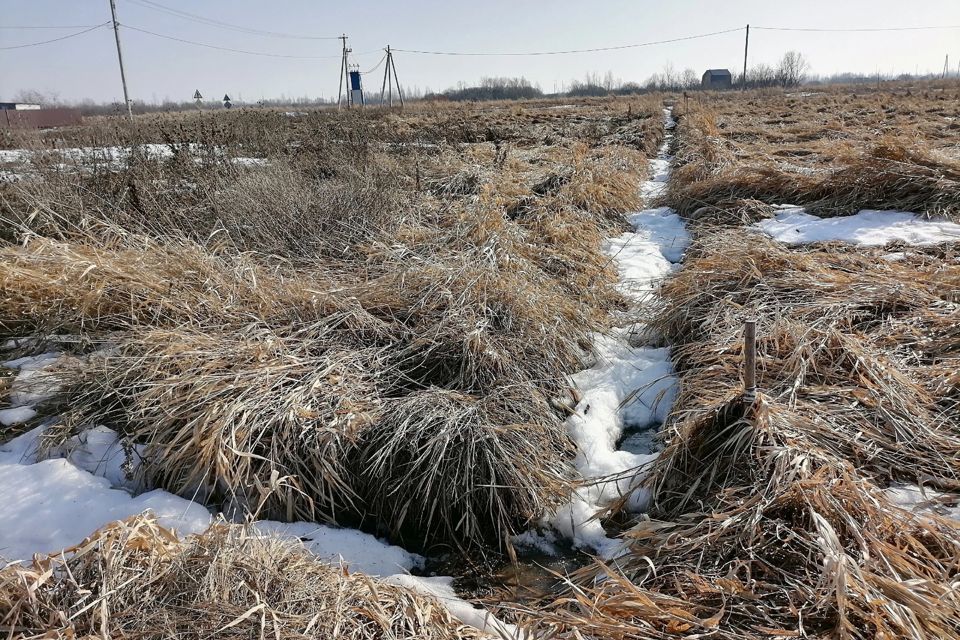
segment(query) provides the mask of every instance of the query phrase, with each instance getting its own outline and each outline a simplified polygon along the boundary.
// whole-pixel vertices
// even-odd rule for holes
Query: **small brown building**
[[[710,89],[719,90],[732,88],[732,73],[727,69],[710,69],[703,73],[701,87],[705,89]]]

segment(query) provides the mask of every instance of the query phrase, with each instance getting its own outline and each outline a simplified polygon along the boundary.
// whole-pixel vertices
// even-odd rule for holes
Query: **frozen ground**
[[[782,206],[773,218],[756,223],[758,228],[775,240],[792,245],[831,241],[839,241],[868,246],[882,246],[891,242],[898,241],[920,246],[960,241],[960,225],[944,220],[927,220],[916,214],[904,212],[864,210],[854,215],[828,218],[822,218],[806,213],[802,207]]]
[[[595,366],[572,376],[572,381],[582,396],[574,414],[567,419],[567,427],[579,450],[575,463],[582,476],[593,483],[579,489],[571,501],[549,519],[550,525],[576,546],[589,549],[609,558],[617,555],[621,542],[607,537],[601,523],[593,516],[634,487],[656,457],[649,433],[664,421],[672,406],[677,384],[667,348],[642,347],[645,326],[634,324],[594,337]],[[658,283],[676,267],[690,241],[682,220],[669,208],[643,210],[627,217],[635,229],[609,241],[605,251],[614,259],[620,275],[619,287],[636,307],[648,302]],[[674,123],[669,111],[664,113],[668,134],[657,158],[651,161],[651,179],[640,186],[647,202],[662,192],[670,175],[669,151]],[[630,494],[629,509],[642,511],[650,498],[643,490]],[[633,445],[628,450],[619,446],[627,430],[634,432]],[[518,542],[538,544],[525,535]]]

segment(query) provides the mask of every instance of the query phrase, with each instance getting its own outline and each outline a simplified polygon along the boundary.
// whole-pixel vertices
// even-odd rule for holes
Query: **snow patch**
[[[395,575],[386,578],[385,582],[403,587],[424,595],[433,597],[440,601],[453,617],[463,623],[495,637],[514,640],[521,640],[527,636],[514,625],[502,622],[485,609],[481,608],[476,608],[468,602],[458,597],[453,588],[453,577],[419,577],[408,575]]]
[[[0,500],[0,556],[9,561],[27,561],[36,553],[53,553],[80,542],[94,531],[108,523],[148,511],[156,515],[160,524],[183,534],[197,533],[206,529],[211,521],[211,514],[203,507],[158,489],[135,497],[121,490],[111,489],[108,481],[85,472],[64,459],[53,459],[32,464],[0,463],[0,486],[5,487]]]
[[[929,220],[909,212],[864,210],[854,215],[829,218],[822,218],[807,213],[800,207],[785,206],[780,208],[773,218],[759,222],[755,226],[774,239],[789,245],[797,245],[817,242],[840,241],[867,246],[882,246],[895,241],[921,246],[960,241],[960,225],[946,220]]]
[[[933,513],[960,521],[960,495],[940,492],[935,490],[908,483],[897,483],[884,490],[885,496],[892,502],[900,507],[918,514]]]
[[[423,567],[425,561],[423,557],[382,541],[371,535],[356,530],[346,529],[306,522],[283,523],[272,521],[256,521],[253,526],[260,533],[286,538],[297,538],[316,556],[332,563],[342,562],[352,571],[378,576],[390,575]]]
[[[24,423],[30,420],[36,416],[37,412],[31,407],[22,406],[20,407],[0,410],[0,424],[7,426]]]
[[[629,450],[618,447],[626,429],[637,430],[650,429],[666,420],[677,392],[677,384],[668,349],[634,345],[637,337],[645,333],[646,326],[640,324],[617,329],[594,337],[595,366],[571,376],[571,381],[581,393],[581,401],[566,422],[569,433],[579,448],[574,464],[587,483],[576,491],[570,502],[547,519],[550,526],[577,546],[591,548],[608,560],[623,552],[623,542],[608,537],[596,514],[629,492],[645,474],[658,455],[652,451],[652,437],[637,441]],[[635,308],[648,302],[659,282],[673,270],[691,241],[681,218],[669,208],[661,207],[627,215],[635,230],[609,240],[605,250],[615,261],[620,277],[619,287]],[[661,192],[669,178],[672,157],[668,155],[674,123],[669,110],[664,110],[666,137],[657,159],[650,162],[652,179],[640,187],[647,201]],[[631,492],[627,507],[636,512],[646,509],[650,497],[646,489]],[[535,544],[536,540],[523,541]]]

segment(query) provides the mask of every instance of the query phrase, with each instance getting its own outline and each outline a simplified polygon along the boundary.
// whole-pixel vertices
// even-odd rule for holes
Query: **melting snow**
[[[578,489],[570,503],[558,510],[549,520],[551,526],[578,546],[591,548],[609,559],[619,554],[621,541],[608,538],[601,523],[593,516],[634,487],[658,455],[652,452],[652,438],[646,437],[647,447],[638,446],[639,438],[630,449],[617,449],[626,428],[637,430],[653,428],[665,420],[675,399],[677,385],[668,349],[633,345],[633,338],[644,331],[644,325],[635,325],[595,336],[594,351],[597,361],[592,368],[575,374],[571,379],[582,395],[575,413],[568,418],[567,427],[579,450],[575,465],[585,479],[595,481]],[[619,287],[636,307],[648,301],[658,283],[674,269],[691,241],[682,221],[671,209],[664,207],[642,211],[627,216],[635,230],[609,240],[607,251],[615,260],[620,276]],[[657,159],[651,161],[652,179],[640,187],[647,202],[662,192],[669,177],[671,158],[668,154],[674,123],[669,110],[665,110],[667,136]],[[635,511],[644,510],[650,498],[646,490],[632,492],[627,507]]]
[[[458,597],[453,588],[453,577],[420,577],[409,575],[395,575],[387,578],[385,582],[401,586],[422,594],[434,597],[442,603],[452,615],[464,624],[470,626],[495,637],[513,640],[520,640],[526,636],[516,626],[502,622],[485,609],[481,608],[476,608],[468,602]]]
[[[356,530],[338,528],[306,522],[284,523],[272,521],[258,521],[253,525],[260,533],[300,539],[314,555],[334,563],[342,561],[352,571],[381,576],[405,572],[415,568],[423,568],[424,557],[409,552],[398,546],[389,545],[373,536]]]
[[[871,246],[881,246],[894,241],[901,241],[914,245],[931,245],[946,242],[960,241],[960,225],[946,220],[928,220],[910,212],[864,210],[854,215],[829,218],[822,218],[807,213],[800,207],[784,206],[776,213],[775,218],[761,221],[756,226],[775,240],[791,245],[830,241],[843,241],[855,244]]]
[[[936,513],[955,520],[960,520],[960,495],[940,492],[929,488],[923,488],[917,485],[904,483],[891,485],[884,492],[887,498],[896,505],[918,514],[931,513]]]

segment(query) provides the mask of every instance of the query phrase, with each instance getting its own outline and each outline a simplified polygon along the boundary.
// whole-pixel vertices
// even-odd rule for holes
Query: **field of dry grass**
[[[579,479],[572,463],[576,450],[562,422],[576,400],[566,376],[590,364],[590,332],[607,329],[626,307],[602,241],[628,227],[623,214],[641,207],[638,185],[663,138],[660,96],[648,99],[420,106],[405,111],[191,114],[97,121],[68,132],[7,138],[3,146],[35,150],[21,181],[0,184],[0,337],[31,336],[78,356],[55,374],[64,387],[47,411],[64,415],[50,436],[61,441],[90,423],[106,423],[146,450],[151,484],[194,496],[226,513],[357,526],[415,550],[474,560],[514,555],[511,540],[567,498]],[[654,492],[649,513],[610,517],[628,544],[626,556],[581,568],[539,602],[488,602],[547,637],[598,640],[645,638],[960,638],[960,522],[935,511],[917,513],[894,503],[885,489],[896,480],[954,492],[960,489],[960,244],[869,249],[832,242],[791,249],[745,227],[790,202],[829,217],[873,207],[960,219],[960,88],[938,84],[877,92],[842,88],[803,93],[706,94],[676,103],[675,171],[661,202],[684,215],[695,241],[644,314],[661,343],[670,345],[681,392],[659,436],[665,447],[644,486]],[[425,598],[363,576],[342,574],[292,548],[226,525],[184,542],[142,518],[100,532],[71,559],[50,559],[0,572],[0,623],[38,636],[48,629],[106,635],[106,619],[129,634],[275,633],[277,637],[476,637]],[[743,319],[759,318],[759,397],[750,405],[742,399]],[[139,147],[125,162],[68,160],[55,147]],[[138,576],[148,576],[149,597],[136,606]]]
[[[847,215],[861,208],[900,209],[956,217],[960,194],[955,88],[921,94],[783,96],[778,94],[731,95],[692,105],[679,119],[677,169],[663,201],[686,213],[696,238],[679,273],[664,284],[650,320],[670,345],[682,388],[661,437],[667,446],[647,482],[656,500],[647,517],[626,531],[631,551],[614,566],[584,568],[567,596],[550,604],[548,616],[562,635],[608,639],[685,637],[960,638],[960,603],[954,590],[960,571],[960,522],[932,506],[920,513],[897,504],[885,489],[897,480],[947,492],[946,504],[955,504],[960,483],[960,262],[957,242],[930,247],[856,247],[837,242],[792,249],[741,226],[773,215],[773,205],[800,202],[822,215]],[[742,400],[743,325],[750,318],[758,318],[758,400],[750,405]]]
[[[602,241],[627,226],[622,214],[641,206],[637,186],[663,136],[660,100],[586,101],[568,110],[552,104],[434,107],[404,111],[314,112],[298,116],[256,111],[96,121],[73,130],[16,135],[3,143],[29,153],[7,164],[19,177],[0,186],[0,338],[36,338],[22,354],[55,347],[76,355],[54,373],[61,390],[41,413],[62,418],[45,436],[51,448],[92,424],[106,424],[143,449],[147,484],[196,499],[231,516],[324,522],[362,528],[412,550],[449,553],[472,561],[514,553],[510,540],[567,498],[578,479],[571,462],[575,452],[562,421],[569,386],[565,376],[589,365],[591,331],[604,329],[622,303]],[[40,629],[44,623],[80,634],[93,632],[96,621],[68,622],[51,611],[82,606],[70,598],[108,576],[97,558],[114,551],[99,547],[70,566],[73,583],[50,583],[56,593],[15,607],[12,620],[25,629]],[[419,621],[414,628],[396,627],[397,637],[418,637],[431,620],[403,604],[396,610]],[[24,578],[13,569],[3,596],[19,604]],[[354,587],[321,575],[318,580],[336,601]],[[151,538],[137,558],[154,568],[163,547]],[[377,588],[356,579],[361,605],[375,607]],[[378,637],[382,634],[366,622],[349,637]],[[213,608],[220,601],[171,589]],[[183,562],[222,562],[218,552]],[[268,597],[270,585],[253,587],[254,597]],[[2,435],[3,441],[43,418]],[[205,549],[210,538],[188,543]],[[431,632],[446,638],[442,623]]]
[[[754,219],[763,213],[763,204],[799,204],[820,215],[845,215],[861,209],[893,209],[957,218],[960,214],[960,154],[956,142],[960,134],[960,94],[955,82],[940,85],[854,93],[850,88],[791,94],[758,91],[745,94],[722,94],[693,100],[677,109],[683,124],[677,167],[665,202],[684,215],[710,219],[725,211],[735,213],[737,219]]]

